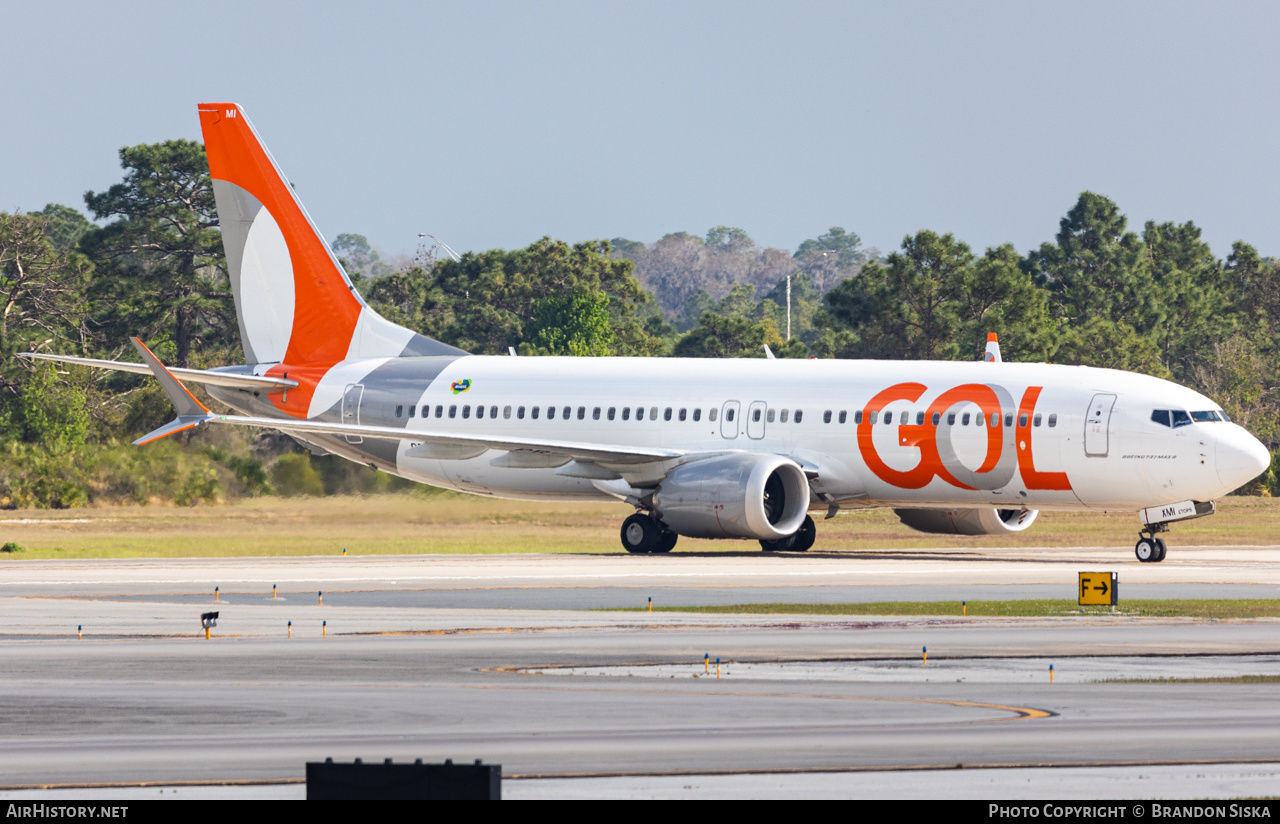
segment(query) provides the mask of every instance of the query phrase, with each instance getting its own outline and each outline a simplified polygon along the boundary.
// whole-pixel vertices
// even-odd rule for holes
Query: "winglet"
[[[210,410],[191,394],[186,388],[156,357],[139,338],[133,337],[132,341],[164,392],[176,409],[178,416],[175,420],[149,433],[134,441],[134,445],[142,445],[196,426],[212,417]]]
[[[763,344],[763,348],[767,359],[772,360],[776,359],[776,357],[768,345],[769,344]]]
[[[998,340],[996,333],[992,332],[988,334],[985,353],[984,357],[984,361],[990,363],[1000,363],[1002,360]]]

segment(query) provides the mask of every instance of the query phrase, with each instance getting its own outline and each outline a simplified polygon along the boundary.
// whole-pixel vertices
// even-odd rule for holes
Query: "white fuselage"
[[[609,445],[679,449],[694,453],[749,451],[788,456],[812,474],[815,500],[855,506],[1136,509],[1184,500],[1210,500],[1226,494],[1256,475],[1262,446],[1241,427],[1224,420],[1203,420],[1176,427],[1152,420],[1154,409],[1221,415],[1221,407],[1201,394],[1167,381],[1115,370],[1028,363],[809,360],[508,357],[464,356],[453,361],[422,389],[361,404],[357,421],[433,432],[484,433]],[[495,466],[498,450],[455,461],[411,456],[412,441],[400,441],[391,471],[419,482],[473,493],[517,498],[608,499],[594,482],[556,469]],[[310,415],[319,415],[386,360],[345,361],[331,369],[316,389]],[[342,453],[359,460],[360,447],[343,444]]]

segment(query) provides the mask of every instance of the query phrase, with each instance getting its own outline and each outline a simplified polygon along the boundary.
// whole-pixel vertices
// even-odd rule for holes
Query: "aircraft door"
[[[728,439],[732,439],[737,438],[740,424],[738,420],[740,408],[740,403],[737,401],[728,401],[723,406],[721,413],[721,433],[723,438]]]
[[[1089,457],[1107,457],[1109,450],[1109,430],[1112,411],[1117,398],[1116,394],[1100,393],[1094,396],[1087,411],[1084,436],[1085,454]]]
[[[766,402],[762,401],[751,402],[747,411],[746,426],[747,436],[752,439],[761,439],[765,436],[766,416]]]
[[[346,387],[343,397],[341,422],[345,425],[360,425],[359,410],[364,388],[362,384],[351,384]],[[353,444],[359,444],[363,442],[363,437],[347,435],[346,442]]]

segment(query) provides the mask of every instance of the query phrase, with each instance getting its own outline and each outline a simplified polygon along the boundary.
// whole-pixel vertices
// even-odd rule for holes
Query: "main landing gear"
[[[670,552],[677,543],[678,535],[664,526],[661,522],[647,514],[637,513],[625,519],[621,529],[621,541],[627,552],[635,554],[664,553]]]
[[[790,536],[775,540],[761,540],[760,543],[763,551],[770,552],[804,552],[812,547],[816,538],[816,527],[812,518],[807,515],[798,530]]]
[[[1162,539],[1155,537],[1157,533],[1169,531],[1166,523],[1149,524],[1146,529],[1140,531],[1140,538],[1135,547],[1135,555],[1140,562],[1161,562],[1166,558],[1167,546]]]

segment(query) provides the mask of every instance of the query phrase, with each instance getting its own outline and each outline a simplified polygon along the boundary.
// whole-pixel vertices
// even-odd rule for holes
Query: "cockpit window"
[[[1171,410],[1172,426],[1175,428],[1191,424],[1192,420],[1186,411],[1180,410]]]
[[[1207,411],[1193,411],[1191,414],[1192,419],[1197,422],[1213,422],[1222,420],[1218,412],[1211,410]]]
[[[1167,427],[1171,426],[1170,413],[1168,410],[1153,410],[1151,417],[1152,421]]]

